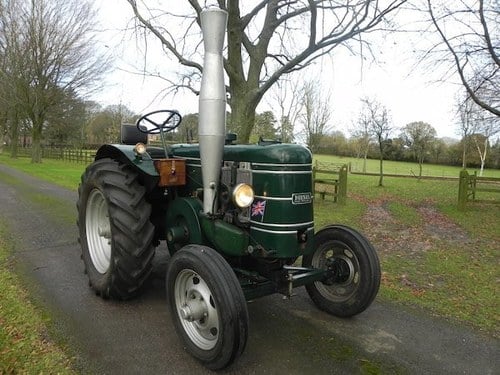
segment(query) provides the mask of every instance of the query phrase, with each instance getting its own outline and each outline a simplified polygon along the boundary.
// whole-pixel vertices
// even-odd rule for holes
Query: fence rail
[[[318,162],[317,159],[313,168],[313,178],[314,192],[319,194],[324,201],[326,195],[333,196],[334,203],[345,204],[347,196],[347,185],[348,165],[346,164]],[[317,177],[319,173],[322,177]]]
[[[94,161],[96,150],[64,149],[66,148],[48,148],[42,147],[42,158],[62,160],[71,162],[88,164]],[[32,149],[28,148],[20,147],[17,152],[18,156],[31,157],[32,155]]]
[[[493,203],[500,204],[500,196],[493,196],[496,194],[500,194],[500,178],[488,177],[483,177],[477,176],[477,172],[470,174],[465,170],[460,171],[459,183],[458,204],[459,210],[465,210],[467,202]],[[478,192],[481,197],[482,199],[477,199]],[[483,199],[488,196],[489,199]]]

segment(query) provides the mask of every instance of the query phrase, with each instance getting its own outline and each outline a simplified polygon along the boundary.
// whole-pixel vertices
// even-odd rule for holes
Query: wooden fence
[[[63,160],[71,162],[89,164],[94,161],[96,150],[64,149],[66,148],[50,148],[42,147],[42,158]],[[18,150],[18,156],[31,157],[32,153],[32,149],[20,147]],[[6,150],[7,152],[10,150]]]
[[[477,172],[470,174],[465,170],[460,171],[459,182],[458,205],[460,210],[465,210],[467,202],[472,202],[491,203],[500,204],[500,182],[500,178],[488,177],[483,177],[477,176]],[[480,196],[481,200],[477,198],[478,192]],[[498,197],[494,194],[499,194]]]
[[[347,184],[348,166],[347,164],[343,164],[320,162],[316,160],[313,169],[313,187],[315,193],[319,193],[323,201],[327,195],[332,196],[334,201],[340,204],[345,204],[347,196]],[[321,176],[317,177],[319,173]]]

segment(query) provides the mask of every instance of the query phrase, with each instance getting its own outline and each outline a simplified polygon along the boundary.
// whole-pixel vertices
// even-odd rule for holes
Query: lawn
[[[379,298],[428,310],[432,314],[445,317],[457,322],[464,322],[490,335],[500,336],[499,298],[500,262],[500,210],[498,205],[470,203],[464,212],[457,210],[458,180],[419,180],[412,178],[384,177],[384,187],[377,187],[378,177],[349,174],[348,179],[348,200],[344,207],[327,200],[323,202],[317,197],[315,208],[315,222],[317,229],[329,223],[342,223],[359,229],[373,242],[379,253],[383,274]],[[0,163],[4,163],[75,191],[85,166],[47,159],[40,165],[33,165],[26,159],[12,160],[0,154]],[[458,177],[459,167],[427,166],[423,173],[438,176],[443,174]],[[416,164],[388,162],[385,170],[389,173],[404,173],[415,168]],[[319,155],[318,160],[333,162],[347,162],[351,159]],[[484,175],[500,177],[500,170],[486,170]],[[369,171],[375,172],[379,161],[369,161]]]
[[[383,164],[384,173],[390,174],[413,175],[418,176],[419,170],[418,163],[393,161],[385,160]],[[422,175],[426,176],[443,177],[454,177],[458,178],[460,171],[463,168],[456,166],[452,166],[429,164],[424,163],[423,168]],[[343,157],[331,155],[315,155],[314,159],[322,162],[326,162],[351,164],[352,171],[357,172],[361,172],[363,167],[363,160],[361,159],[350,157]],[[371,173],[379,173],[379,160],[373,159],[367,159],[366,172]],[[500,169],[485,169],[483,176],[488,177],[500,177]],[[469,172],[472,173],[477,170],[479,175],[479,168],[468,168]]]
[[[81,176],[87,165],[76,163],[71,163],[59,160],[49,159],[43,159],[42,164],[35,164],[31,163],[30,158],[25,157],[21,157],[14,159],[5,154],[0,154],[0,163],[16,168],[29,174],[72,190],[76,190],[80,181]]]

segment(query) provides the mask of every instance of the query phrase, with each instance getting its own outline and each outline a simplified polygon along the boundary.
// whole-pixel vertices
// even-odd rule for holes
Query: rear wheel
[[[152,209],[145,199],[145,188],[139,184],[137,174],[129,167],[111,159],[98,159],[86,169],[79,187],[79,198],[77,203],[78,215],[79,239],[82,250],[82,257],[90,285],[96,293],[104,298],[126,299],[135,296],[151,273],[154,248],[152,244],[154,228],[149,219]]]
[[[314,251],[303,258],[303,266],[328,270],[326,279],[306,285],[306,290],[316,305],[321,309],[333,315],[344,317],[352,316],[362,312],[372,303],[378,291],[380,283],[380,270],[379,261],[375,249],[363,235],[351,228],[339,225],[334,225],[322,229],[314,237]]]
[[[214,250],[205,246],[197,245],[187,245],[173,255],[168,266],[166,285],[170,312],[174,325],[188,352],[200,361],[207,367],[213,370],[225,368],[241,355],[245,347],[248,334],[248,315],[246,303],[241,287],[232,269],[222,256]]]

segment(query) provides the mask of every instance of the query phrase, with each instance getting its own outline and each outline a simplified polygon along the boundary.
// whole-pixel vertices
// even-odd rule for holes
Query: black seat
[[[148,135],[142,132],[137,128],[135,124],[122,124],[121,129],[121,143],[128,145],[134,145],[140,142],[140,143],[147,144],[148,140]]]

